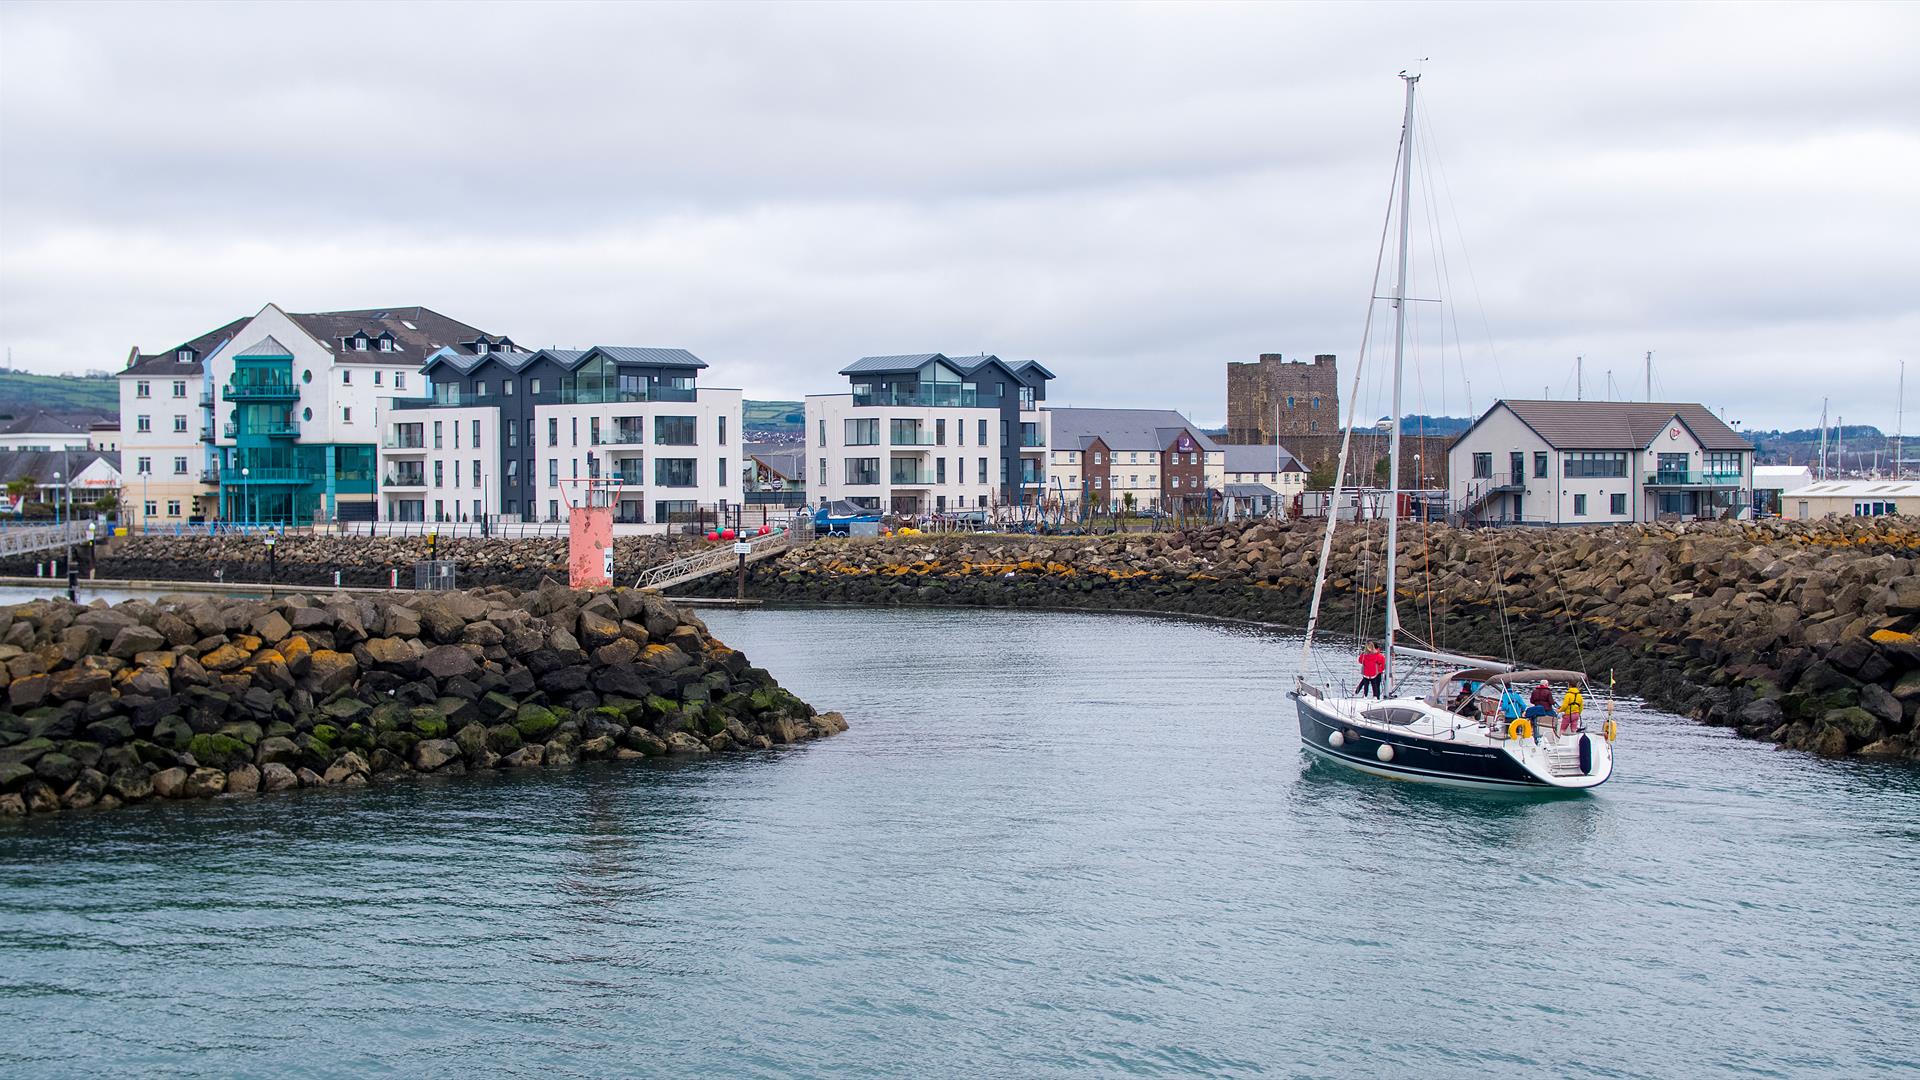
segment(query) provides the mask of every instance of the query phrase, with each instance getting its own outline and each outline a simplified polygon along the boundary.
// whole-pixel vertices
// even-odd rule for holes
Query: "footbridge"
[[[82,544],[95,535],[96,522],[80,521],[69,521],[49,524],[12,525],[0,529],[0,559],[67,547],[73,544]]]
[[[731,544],[719,543],[708,549],[651,567],[641,573],[635,582],[635,588],[663,590],[715,574],[731,571],[740,565],[741,555],[735,548],[742,543],[746,546],[745,561],[751,563],[773,558],[810,539],[810,530],[791,529],[746,538]]]

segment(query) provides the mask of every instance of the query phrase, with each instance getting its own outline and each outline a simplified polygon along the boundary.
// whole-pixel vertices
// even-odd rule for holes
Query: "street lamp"
[[[248,479],[250,475],[250,467],[242,466],[241,473],[243,480],[243,510],[246,521],[251,522],[253,512],[251,487]]]
[[[61,515],[61,501],[60,494],[57,490],[54,494],[54,504],[56,511],[56,524],[60,524],[62,520]],[[56,488],[62,488],[62,472],[57,470],[53,473],[54,484]]]

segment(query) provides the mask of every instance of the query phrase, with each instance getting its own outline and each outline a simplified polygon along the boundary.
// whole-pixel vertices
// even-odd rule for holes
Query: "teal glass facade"
[[[291,356],[237,356],[234,374],[218,395],[227,415],[219,424],[235,445],[219,448],[219,512],[221,519],[293,525],[335,520],[342,495],[370,500],[375,488],[375,447],[371,444],[301,443],[298,413],[300,386],[294,381]]]

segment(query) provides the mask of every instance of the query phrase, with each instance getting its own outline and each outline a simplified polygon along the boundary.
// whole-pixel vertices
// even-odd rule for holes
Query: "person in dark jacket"
[[[1524,715],[1529,720],[1554,717],[1556,715],[1554,706],[1555,698],[1549,683],[1545,680],[1540,680],[1529,697],[1529,706]]]

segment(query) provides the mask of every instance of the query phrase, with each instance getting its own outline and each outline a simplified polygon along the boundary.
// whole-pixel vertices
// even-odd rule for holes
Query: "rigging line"
[[[1362,374],[1371,337],[1373,316],[1378,303],[1380,274],[1391,221],[1394,198],[1398,190],[1401,157],[1405,154],[1406,139],[1404,131],[1397,144],[1393,171],[1394,181],[1390,186],[1376,259],[1376,264],[1365,310],[1366,317],[1353,380],[1353,386],[1336,466],[1334,488],[1329,494],[1326,527],[1322,537],[1319,560],[1306,629],[1303,639],[1299,669],[1303,673],[1309,669],[1312,645],[1323,595],[1326,568],[1339,515],[1339,499],[1351,445],[1352,429],[1357,413]]]
[[[1439,225],[1439,215],[1432,184],[1433,168],[1429,160],[1427,147],[1423,143],[1416,145],[1416,160],[1422,164],[1422,178],[1429,181],[1421,187],[1422,205],[1426,213],[1430,244],[1428,259],[1432,267],[1442,310],[1439,316],[1439,362],[1441,405],[1441,415],[1446,414],[1446,329],[1450,319],[1454,322],[1456,335],[1456,356],[1460,352],[1457,341],[1457,317],[1450,302],[1452,295],[1450,280],[1444,261],[1444,237]],[[1424,121],[1426,115],[1422,112],[1415,119]],[[1464,359],[1461,358],[1462,368],[1464,374]]]
[[[1491,360],[1503,395],[1506,391],[1504,374],[1500,363],[1471,257],[1460,222],[1456,203],[1452,194],[1437,136],[1433,129],[1429,108],[1417,116],[1416,121],[1427,125],[1427,148],[1434,156],[1438,186],[1445,196],[1456,234],[1459,239],[1462,257],[1480,314]],[[1468,406],[1472,409],[1471,398]]]
[[[1577,620],[1572,611],[1563,580],[1556,577],[1555,582],[1560,592],[1564,611],[1572,631],[1576,652],[1576,658],[1580,671],[1584,673],[1587,669]]]

